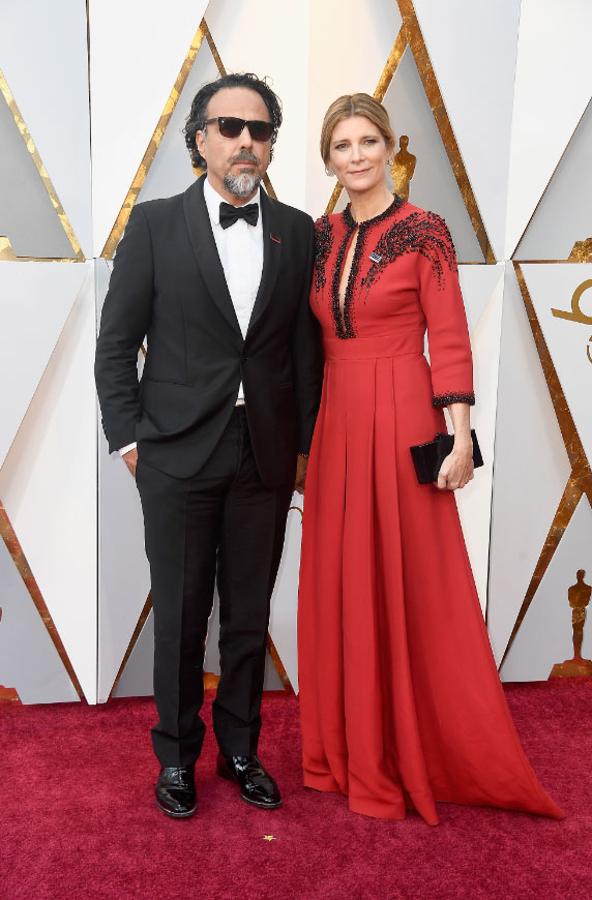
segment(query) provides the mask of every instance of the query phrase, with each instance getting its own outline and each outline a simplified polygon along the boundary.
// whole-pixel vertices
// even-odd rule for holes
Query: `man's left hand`
[[[295,491],[301,494],[304,494],[305,483],[308,460],[308,458],[299,454],[297,458],[297,465],[295,483]]]

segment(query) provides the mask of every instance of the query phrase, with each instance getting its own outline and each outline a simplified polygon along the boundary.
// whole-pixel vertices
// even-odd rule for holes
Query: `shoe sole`
[[[243,801],[258,808],[270,810],[276,809],[282,806],[283,802],[281,800],[278,802],[273,804],[269,804],[262,802],[256,801],[248,797],[241,792],[240,796]]]
[[[271,810],[276,809],[282,806],[283,802],[282,800],[278,801],[277,803],[271,804],[254,800],[244,794],[240,790],[239,794],[242,800],[250,805],[256,806],[258,808]],[[236,784],[238,784],[237,780],[231,775],[227,773],[223,770],[217,769],[218,776],[224,780]]]
[[[196,813],[197,809],[197,803],[192,810],[185,812],[181,813],[177,813],[166,809],[161,806],[156,800],[155,805],[159,811],[172,818],[180,819],[192,817]]]

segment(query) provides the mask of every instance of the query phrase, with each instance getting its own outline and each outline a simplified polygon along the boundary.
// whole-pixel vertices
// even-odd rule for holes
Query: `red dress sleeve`
[[[428,213],[424,226],[424,237],[418,256],[419,300],[426,318],[432,378],[433,406],[442,407],[457,402],[474,405],[472,354],[465,309],[459,282],[456,256],[451,236],[444,219],[432,213]]]

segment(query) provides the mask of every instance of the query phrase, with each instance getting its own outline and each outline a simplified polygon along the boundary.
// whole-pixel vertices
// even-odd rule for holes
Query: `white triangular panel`
[[[414,7],[453,130],[496,258],[503,256],[510,139],[520,0],[507,0],[503,3],[493,3],[489,0],[415,0]]]
[[[99,608],[98,701],[103,702],[107,699],[146,600],[150,587],[149,569],[144,550],[144,535],[141,505],[135,481],[118,453],[109,454],[107,443],[99,421],[99,555]],[[104,260],[96,260],[96,284],[97,310],[100,311],[107,291],[111,266]]]
[[[574,658],[574,649],[572,639],[572,616],[568,596],[568,588],[577,583],[577,570],[585,570],[585,583],[592,584],[592,511],[587,498],[583,496],[540,583],[508,654],[501,671],[503,681],[540,681],[548,679],[554,665]],[[592,657],[592,604],[588,609],[584,632],[582,656],[589,661]]]
[[[298,692],[297,624],[298,584],[302,527],[302,514],[298,508],[302,508],[303,498],[295,493],[293,500],[293,508],[289,511],[283,554],[279,569],[271,604],[271,613],[269,631],[279,656],[282,661],[294,690]]]
[[[52,201],[48,188],[41,176],[32,153],[30,144],[24,138],[4,97],[0,94],[0,143],[2,150],[2,164],[0,168],[0,235],[8,238],[14,257],[28,257],[48,259],[59,258],[72,258],[76,255]]]
[[[495,655],[499,663],[504,652],[571,470],[513,267],[507,264],[504,300],[499,374],[493,496],[488,613],[488,627]]]
[[[88,267],[77,264],[11,262],[0,265],[0,383],[2,387],[2,415],[0,419],[0,468],[14,438],[83,282],[88,275]]]
[[[324,3],[310,3],[310,27],[307,58],[306,45],[301,48],[302,64],[295,70],[294,81],[298,83],[301,95],[307,96],[308,115],[306,133],[306,158],[284,145],[292,166],[302,167],[307,170],[305,207],[315,218],[323,213],[336,180],[327,178],[319,150],[319,141],[324,114],[331,103],[341,95],[361,92],[374,93],[402,23],[396,3],[389,0],[366,0],[362,9],[350,0],[324,0]],[[303,139],[297,139],[298,147]]]
[[[78,701],[78,696],[47,630],[3,541],[0,538],[0,685],[17,690],[20,701],[25,704],[73,701]]]
[[[310,16],[325,15],[324,7],[334,4],[291,3],[285,15],[280,13],[276,0],[234,0],[230,16],[227,0],[212,0],[207,8],[206,19],[216,46],[226,69],[231,72],[255,71],[260,77],[267,77],[271,86],[281,99],[284,116],[269,173],[272,184],[279,198],[284,202],[302,208],[306,206],[306,185],[308,174],[306,165],[294,165],[295,157],[304,153],[308,114],[308,104],[302,102],[303,94],[309,94],[308,43],[311,36]],[[369,2],[367,6],[379,8],[382,16],[385,3]],[[390,8],[386,14],[389,21],[395,17]],[[373,61],[368,60],[371,70],[375,68]],[[269,36],[272,27],[274,36],[272,41]]]
[[[526,265],[522,267],[531,298],[566,399],[589,462],[592,462],[592,264],[550,265]],[[585,322],[559,317],[553,314],[553,310],[572,314],[572,299],[578,288],[583,289],[578,307]]]
[[[207,5],[206,0],[168,0],[165,14],[160,6],[136,0],[121,3],[116,0],[90,0],[90,69],[92,104],[93,226],[95,255],[99,255],[111,230],[172,89]]]
[[[87,277],[69,315],[56,347],[0,472],[0,494],[11,522],[88,701],[95,702],[96,694],[96,405],[92,366],[95,338],[93,263],[84,263]]]
[[[153,612],[150,611],[120,678],[117,686],[113,692],[113,697],[144,696],[153,696],[153,666],[154,644],[154,623]]]
[[[204,671],[216,674],[220,674],[220,666],[218,644],[220,628],[219,596],[216,588],[214,595],[214,599],[212,611],[208,623],[208,631],[204,659]]]
[[[473,573],[483,613],[486,609],[489,556],[489,538],[491,511],[491,498],[493,474],[501,325],[503,298],[504,266],[473,266],[470,278],[470,285],[463,285],[466,306],[470,309],[473,289],[476,297],[484,294],[483,286],[490,287],[495,275],[495,281],[484,309],[471,331],[471,339],[474,362],[474,385],[477,405],[471,410],[471,424],[476,432],[485,464],[475,471],[475,477],[465,488],[455,494]]]
[[[220,634],[220,602],[217,590],[215,590],[213,607],[208,626],[204,662],[204,672],[216,675],[220,674],[219,638]],[[284,687],[268,651],[266,655],[263,690],[283,690]]]
[[[466,310],[469,329],[472,336],[479,323],[482,315],[492,299],[492,295],[503,277],[505,270],[503,263],[495,265],[459,265],[459,277]]]
[[[189,74],[184,88],[165,132],[138,198],[138,202],[156,198],[172,196],[185,190],[196,179],[182,131],[194,96],[202,85],[219,77],[219,72],[207,42],[204,41]]]
[[[460,262],[483,262],[483,256],[439,131],[423,87],[411,49],[407,47],[384,98],[384,104],[389,113],[396,135],[406,134],[410,137],[409,150],[417,159],[415,170],[410,184],[409,201],[415,205],[436,212],[445,218],[452,235]]]
[[[263,690],[266,691],[282,691],[285,689],[270,653],[267,650],[265,661],[264,679]]]
[[[506,256],[512,255],[548,183],[584,112],[592,94],[590,71],[590,43],[592,39],[592,5],[586,0],[574,0],[559,4],[553,0],[522,0],[519,35],[511,142],[506,239]]]
[[[515,253],[515,259],[532,260],[558,260],[567,259],[575,243],[592,236],[592,178],[590,174],[592,170],[592,104],[591,100],[553,176]]]
[[[18,3],[3,4],[0,34],[0,64],[54,187],[86,256],[92,256],[91,219],[90,127],[89,114],[87,27],[85,4],[75,0],[62,0],[58,3],[40,3],[35,0],[22,0]]]

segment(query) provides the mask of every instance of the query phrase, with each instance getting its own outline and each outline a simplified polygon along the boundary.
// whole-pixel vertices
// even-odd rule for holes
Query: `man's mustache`
[[[231,161],[232,164],[240,162],[251,162],[255,164],[255,165],[259,165],[260,161],[255,155],[246,151],[242,151],[240,154],[232,158]]]

